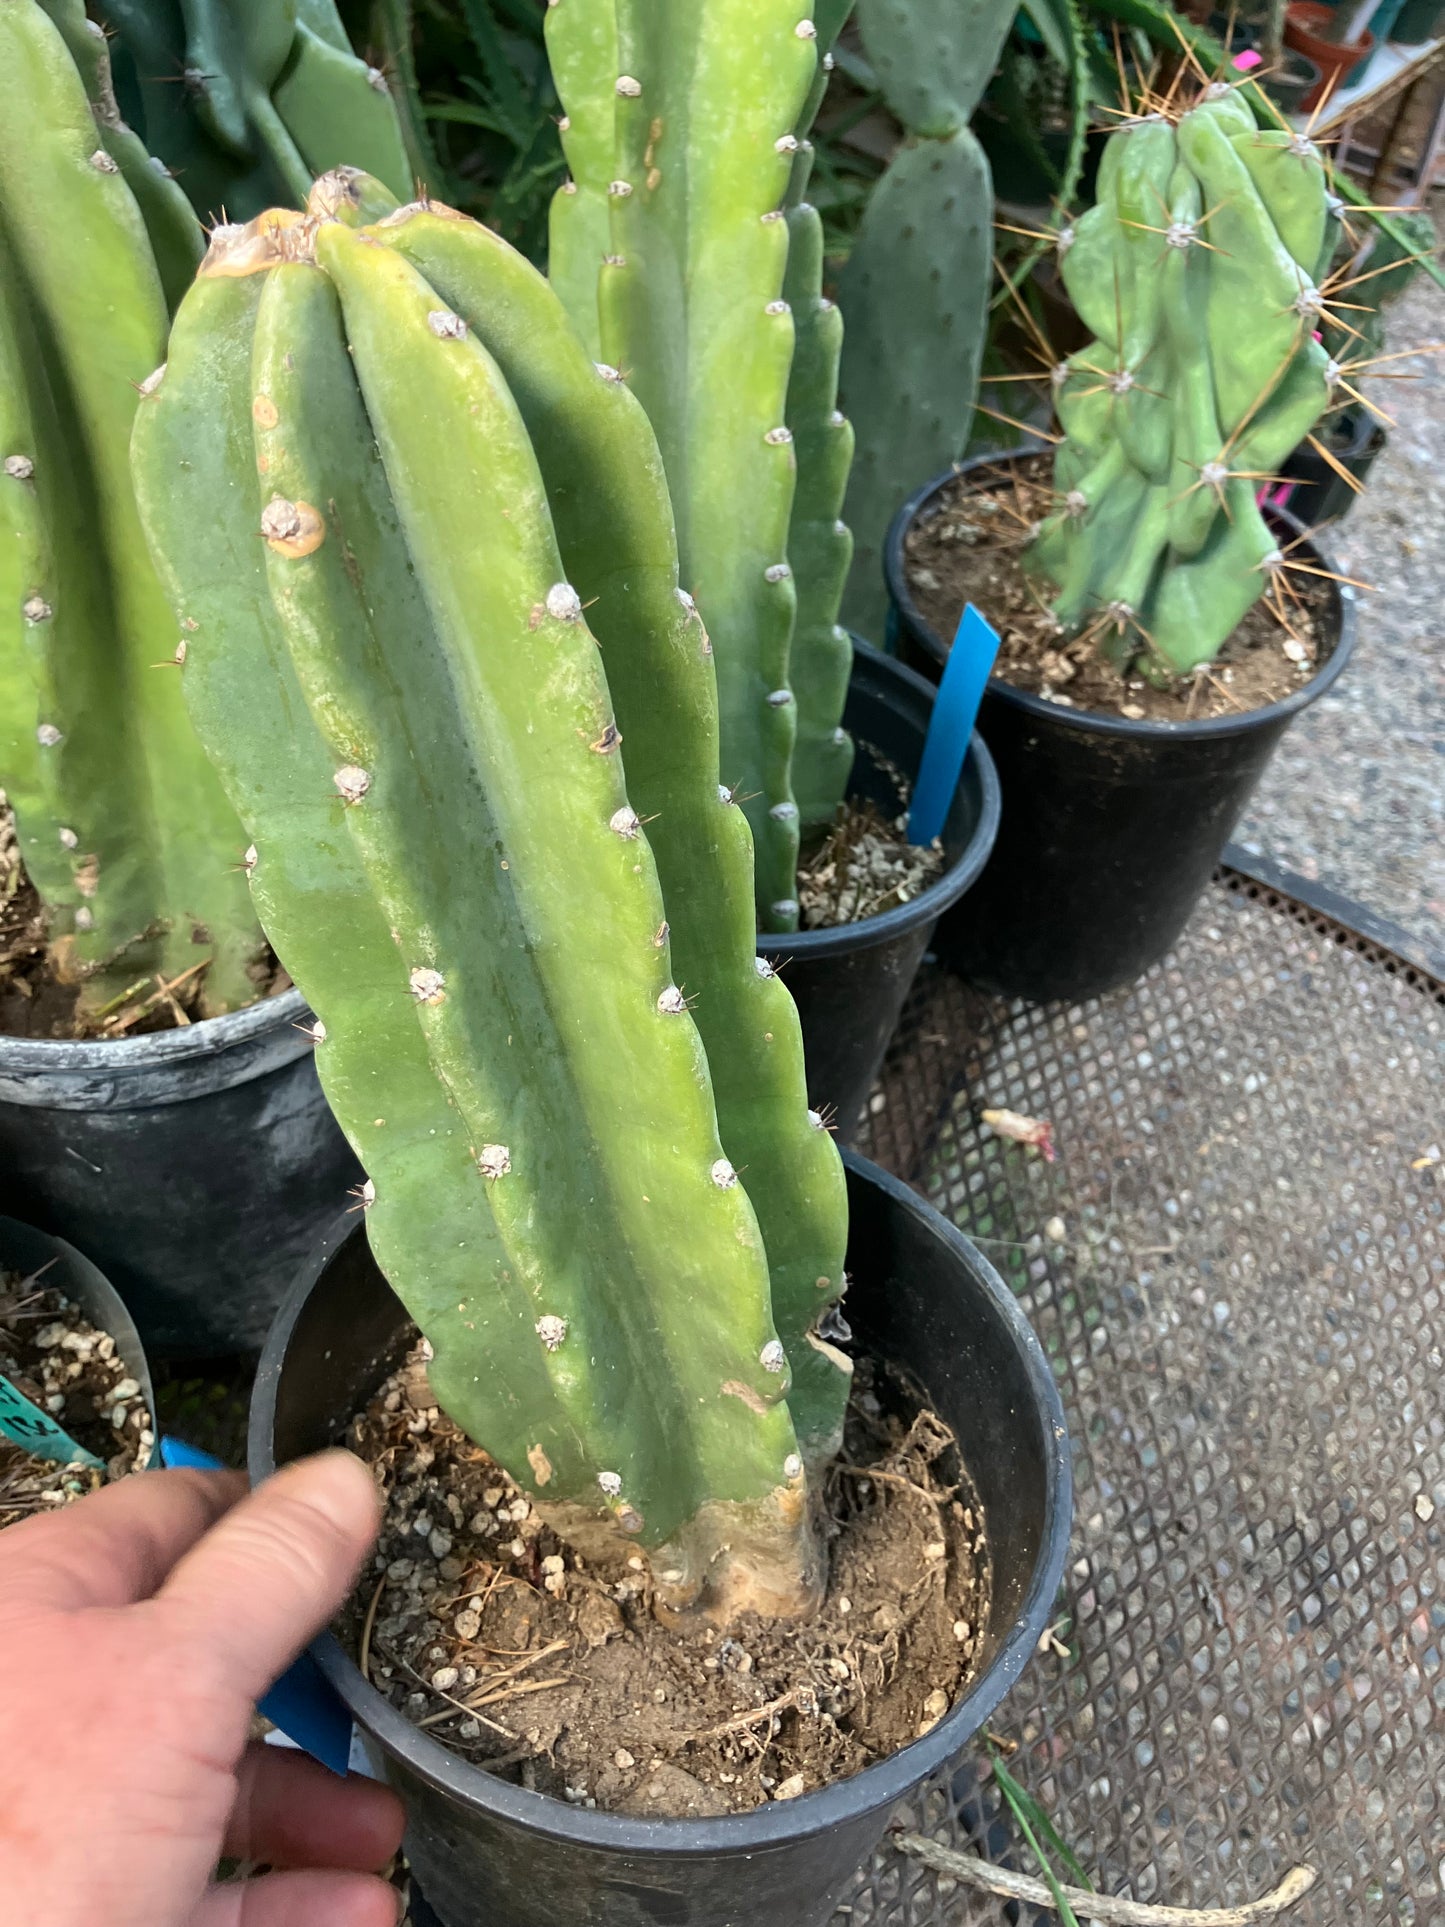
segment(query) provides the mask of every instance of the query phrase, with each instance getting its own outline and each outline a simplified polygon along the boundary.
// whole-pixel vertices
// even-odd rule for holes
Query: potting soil
[[[146,1467],[156,1438],[141,1386],[130,1374],[110,1335],[97,1330],[58,1290],[44,1287],[36,1277],[20,1279],[0,1274],[0,1372],[31,1402],[44,1409],[73,1440],[104,1462],[102,1467],[68,1466],[37,1457],[0,1434],[0,1528],[73,1501],[101,1485]]]
[[[354,1420],[345,1441],[375,1468],[387,1503],[381,1542],[338,1629],[367,1676],[418,1724],[475,1764],[571,1802],[643,1816],[712,1816],[792,1797],[853,1773],[905,1745],[942,1718],[972,1674],[989,1608],[988,1553],[982,1515],[948,1429],[890,1383],[875,1383],[860,1364],[844,1449],[824,1492],[831,1558],[828,1591],[820,1614],[803,1626],[745,1618],[726,1634],[710,1629],[670,1632],[653,1617],[647,1562],[638,1553],[612,1572],[589,1566],[553,1534],[518,1487],[435,1407],[420,1344]]]
[[[798,895],[803,929],[843,926],[885,912],[913,900],[942,874],[946,858],[940,839],[925,846],[908,843],[906,813],[890,820],[871,800],[849,799],[839,808],[838,819],[819,846],[804,854],[798,870]]]
[[[915,524],[904,543],[908,581],[916,606],[937,635],[951,639],[965,603],[972,601],[998,630],[1002,641],[994,674],[1015,687],[1067,706],[1130,718],[1176,722],[1239,714],[1281,700],[1311,680],[1324,660],[1331,589],[1324,577],[1303,572],[1314,561],[1288,555],[1279,590],[1254,605],[1211,663],[1161,689],[1135,674],[1125,678],[1099,652],[1109,629],[1102,611],[1092,633],[1063,637],[1048,610],[1042,585],[1023,571],[1021,558],[1033,526],[1054,509],[1050,459],[1042,454],[1003,466],[965,472],[939,494],[937,511]],[[1271,605],[1277,593],[1286,621]]]

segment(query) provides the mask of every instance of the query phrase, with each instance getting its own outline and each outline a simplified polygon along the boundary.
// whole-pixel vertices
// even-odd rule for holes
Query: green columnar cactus
[[[986,330],[993,247],[992,185],[987,160],[967,125],[996,63],[1016,9],[1011,0],[858,0],[858,26],[886,100],[910,136],[872,193],[839,286],[846,331],[840,384],[844,407],[854,425],[858,448],[844,508],[857,541],[843,609],[849,624],[878,641],[887,611],[880,556],[891,517],[910,492],[962,454],[970,432]]]
[[[737,792],[754,830],[759,917],[767,930],[795,929],[799,814],[789,775],[797,722],[788,662],[796,599],[787,547],[796,466],[785,408],[795,329],[782,290],[789,241],[783,203],[798,142],[795,131],[816,72],[815,33],[804,0],[616,0],[617,72],[614,80],[615,170],[609,186],[612,252],[603,265],[599,293],[603,353],[643,402],[661,446],[676,516],[683,580],[695,595],[716,647],[724,777]],[[605,4],[605,0],[561,0],[556,11]]]
[[[333,0],[102,0],[101,15],[118,37],[138,104],[137,124],[149,148],[176,173],[197,211],[205,217],[245,220],[278,199],[304,207],[312,178],[344,164],[366,169],[400,196],[410,191],[410,167],[385,77],[354,56]]]
[[[246,865],[267,930],[320,1016],[318,1063],[330,1100],[370,1173],[362,1196],[377,1257],[433,1344],[436,1394],[573,1539],[592,1549],[647,1547],[667,1610],[807,1612],[821,1584],[797,1396],[784,1330],[789,1317],[752,1207],[774,1178],[765,1167],[740,1174],[719,1134],[705,1050],[684,991],[681,944],[724,943],[738,964],[733,1006],[752,1027],[773,1010],[779,1069],[757,1092],[756,1163],[834,1154],[806,1118],[795,1022],[777,983],[751,973],[745,829],[705,760],[717,730],[705,636],[678,582],[659,459],[643,415],[623,386],[594,367],[547,287],[495,237],[442,210],[416,207],[365,230],[276,216],[220,237],[177,319],[167,373],[140,411],[133,455],[148,532],[191,643],[184,681],[194,720],[255,840]],[[660,851],[692,835],[700,876],[664,908]],[[659,819],[646,827],[622,759],[636,749]],[[620,730],[611,685],[651,695],[640,707]],[[836,1165],[815,1162],[814,1189],[836,1195]]]
[[[564,321],[557,292],[515,252],[487,230],[433,206],[407,210],[370,232],[405,255],[494,356],[527,425],[548,495],[565,572],[588,608],[622,735],[629,796],[646,823],[670,923],[673,964],[708,1052],[723,1150],[745,1179],[769,1256],[774,1317],[794,1374],[790,1403],[805,1459],[831,1456],[838,1446],[847,1391],[846,1360],[816,1335],[816,1324],[841,1293],[847,1215],[840,1159],[817,1114],[809,1113],[798,1016],[783,985],[755,955],[750,831],[730,789],[720,788],[716,689],[711,646],[691,599],[678,595],[677,541],[654,435],[625,384],[596,381],[586,349]]]
[[[1314,337],[1326,301],[1316,283],[1335,246],[1327,182],[1318,152],[1306,136],[1258,129],[1246,107],[1225,83],[1212,83],[1176,123],[1158,115],[1113,134],[1105,149],[1095,204],[1064,236],[1061,270],[1070,297],[1095,339],[1071,358],[1055,392],[1064,438],[1055,458],[1056,507],[1027,552],[1029,566],[1054,591],[1053,610],[1064,628],[1100,633],[1110,657],[1158,677],[1177,676],[1210,659],[1269,584],[1282,558],[1256,503],[1257,490],[1326,408],[1331,390],[1330,358]]]
[[[174,977],[209,958],[202,1007],[216,1013],[249,1001],[256,991],[248,970],[262,945],[238,865],[245,839],[186,718],[176,663],[184,656],[141,534],[129,475],[128,442],[139,395],[165,356],[167,317],[160,279],[136,201],[98,128],[64,37],[35,0],[0,5],[0,679],[0,781],[14,806],[22,854],[49,912],[53,952],[64,973],[84,980],[83,1001],[97,1005],[150,969]]]

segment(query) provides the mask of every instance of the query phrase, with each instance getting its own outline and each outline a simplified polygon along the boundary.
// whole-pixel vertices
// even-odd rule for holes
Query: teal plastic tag
[[[7,1378],[0,1376],[0,1431],[13,1442],[37,1456],[68,1464],[77,1463],[100,1468],[103,1462],[78,1444],[44,1411],[23,1395]]]

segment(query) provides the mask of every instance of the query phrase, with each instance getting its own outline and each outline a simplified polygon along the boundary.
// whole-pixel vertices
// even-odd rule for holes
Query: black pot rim
[[[1353,652],[1356,636],[1356,591],[1346,583],[1333,587],[1338,634],[1329,657],[1306,684],[1276,702],[1235,715],[1173,722],[1150,719],[1131,719],[1090,710],[1066,708],[993,677],[988,686],[989,699],[1003,701],[1058,728],[1073,729],[1084,735],[1134,739],[1162,735],[1189,740],[1214,740],[1252,733],[1256,729],[1280,726],[1327,692],[1342,672]],[[979,467],[996,466],[1047,450],[1044,442],[1032,437],[1015,449],[985,452],[958,462],[914,492],[894,515],[884,546],[883,567],[888,594],[905,625],[940,665],[947,661],[948,649],[915,604],[907,582],[904,545],[908,529],[934,496],[959,476]],[[1270,511],[1294,537],[1305,536],[1327,567],[1333,560],[1318,535],[1287,510]]]
[[[132,1037],[92,1040],[66,1039],[24,1039],[0,1034],[0,1074],[42,1077],[52,1073],[127,1076],[208,1057],[255,1041],[305,1021],[310,1012],[300,992],[294,985],[236,1011],[201,1020],[184,1027]],[[300,1056],[311,1048],[311,1040],[298,1028],[293,1056]]]
[[[786,934],[759,933],[757,950],[772,959],[782,956],[803,964],[894,941],[937,919],[974,884],[987,861],[997,835],[1001,810],[1001,790],[994,762],[978,730],[973,731],[960,782],[967,784],[972,770],[980,790],[980,812],[967,843],[940,877],[913,899],[890,910],[847,924]],[[873,674],[891,679],[932,704],[935,687],[912,669],[850,632],[856,658]]]
[[[960,1753],[1018,1679],[1037,1647],[1062,1577],[1072,1516],[1072,1466],[1062,1400],[1042,1347],[1009,1287],[971,1242],[905,1183],[845,1147],[841,1153],[848,1166],[910,1213],[935,1219],[948,1243],[979,1277],[1022,1356],[1031,1389],[1045,1422],[1045,1506],[1039,1559],[1010,1634],[983,1673],[929,1733],[860,1773],[789,1801],[717,1818],[646,1820],[566,1805],[553,1797],[511,1785],[466,1762],[412,1724],[368,1681],[329,1631],[311,1648],[326,1677],[355,1715],[424,1782],[465,1808],[491,1811],[540,1835],[622,1852],[685,1856],[761,1850],[814,1834],[897,1802]],[[248,1452],[252,1478],[259,1481],[275,1469],[272,1447],[280,1369],[297,1321],[326,1259],[338,1246],[334,1236],[322,1243],[280,1307],[263,1350],[249,1425]]]
[[[48,1263],[56,1267],[48,1280],[73,1301],[96,1328],[111,1336],[130,1376],[139,1382],[155,1436],[149,1467],[161,1464],[159,1427],[156,1421],[156,1404],[148,1354],[136,1324],[122,1296],[106,1274],[77,1247],[64,1238],[11,1217],[0,1214],[0,1269],[12,1269],[29,1276]]]

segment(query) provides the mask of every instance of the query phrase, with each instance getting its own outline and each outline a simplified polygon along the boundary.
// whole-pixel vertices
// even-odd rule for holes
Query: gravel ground
[[[1333,539],[1341,570],[1378,586],[1362,603],[1355,659],[1339,685],[1289,731],[1237,836],[1246,849],[1329,886],[1404,928],[1416,949],[1445,974],[1445,355],[1418,355],[1391,367],[1420,376],[1417,382],[1376,382],[1372,398],[1399,423],[1371,474],[1369,486]],[[1445,292],[1421,276],[1392,312],[1391,352],[1445,340]]]

